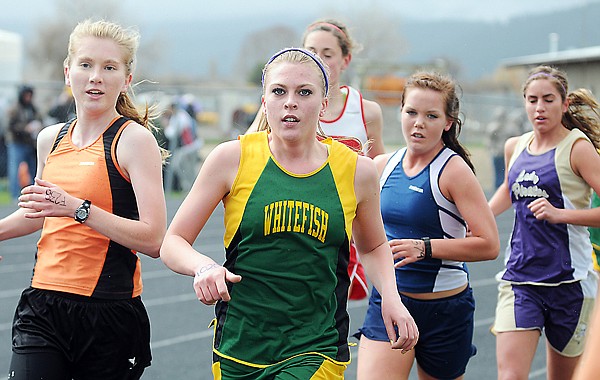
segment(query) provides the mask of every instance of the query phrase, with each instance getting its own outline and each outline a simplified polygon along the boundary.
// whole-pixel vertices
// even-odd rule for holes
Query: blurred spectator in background
[[[169,160],[165,175],[165,191],[181,190],[185,191],[189,190],[198,172],[200,161],[200,150],[203,144],[203,140],[198,135],[196,119],[190,115],[188,109],[192,109],[187,104],[174,100],[163,114],[164,118],[162,124],[164,127],[164,134],[168,141],[168,149],[172,154]]]
[[[66,122],[72,119],[76,116],[75,109],[75,104],[70,87],[65,87],[63,91],[59,95],[56,99],[55,103],[48,112],[47,116],[53,119],[48,124],[62,123]]]
[[[0,130],[0,178],[5,178],[7,175],[7,149],[3,131],[1,127]],[[0,188],[2,191],[6,190],[3,185]]]
[[[188,93],[183,95],[182,95],[178,103],[180,107],[186,111],[196,122],[197,118],[201,111],[201,105],[199,101],[195,97],[193,94]]]
[[[594,269],[596,272],[600,273],[600,227],[589,227],[590,241],[591,241],[593,250],[592,253]],[[592,193],[591,204],[592,208],[600,207],[600,198],[595,191]],[[597,151],[600,155],[600,149],[597,149]]]
[[[507,110],[503,107],[498,107],[494,112],[492,119],[487,129],[488,135],[488,144],[489,152],[492,158],[494,173],[494,189],[497,189],[502,183],[504,179],[504,144],[506,140],[506,134],[501,132],[504,127],[505,129]]]
[[[593,258],[594,269],[598,272],[600,272],[600,228],[596,227],[589,227],[590,239],[592,244],[593,250],[592,254]],[[593,208],[600,207],[600,198],[596,192],[592,193],[591,207]]]
[[[9,189],[10,194],[13,199],[19,198],[21,188],[32,183],[36,170],[36,147],[35,143],[37,135],[42,128],[42,118],[37,109],[33,103],[34,89],[29,86],[22,86],[19,90],[16,103],[8,110],[8,122],[5,136],[7,147],[7,169]]]
[[[524,112],[519,107],[511,111],[504,107],[498,107],[495,111],[487,130],[488,134],[488,146],[490,154],[492,158],[494,173],[494,189],[496,189],[503,183],[505,171],[504,152],[504,144],[508,138],[519,135],[525,132],[524,128],[524,124],[526,120]]]
[[[234,110],[232,117],[232,127],[231,138],[236,139],[240,135],[244,134],[248,128],[253,122],[257,114],[258,108],[255,104],[244,104]]]
[[[7,126],[7,114],[8,102],[5,97],[0,97],[0,178],[5,178],[7,175],[7,151],[5,137],[4,137]],[[0,190],[6,190],[2,184]]]

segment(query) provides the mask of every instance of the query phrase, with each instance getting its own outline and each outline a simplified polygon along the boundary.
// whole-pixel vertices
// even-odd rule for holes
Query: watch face
[[[88,210],[86,209],[78,209],[77,211],[77,215],[78,219],[82,219],[86,218],[88,214]]]
[[[90,212],[90,208],[91,202],[87,201],[85,201],[81,206],[76,209],[75,214],[75,220],[80,223],[84,223],[88,217]]]

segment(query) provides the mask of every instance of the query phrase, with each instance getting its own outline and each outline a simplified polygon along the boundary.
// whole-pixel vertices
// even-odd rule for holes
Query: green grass
[[[5,205],[10,204],[11,200],[11,199],[8,192],[8,182],[6,178],[0,178],[0,205]]]
[[[11,204],[11,199],[7,187],[7,178],[0,178],[0,206],[8,205]],[[187,195],[187,192],[175,191],[168,193],[166,197],[177,199],[181,199]]]

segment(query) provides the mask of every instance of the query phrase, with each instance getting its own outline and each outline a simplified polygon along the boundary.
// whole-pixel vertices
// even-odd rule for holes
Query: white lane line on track
[[[0,324],[0,331],[4,331],[9,330],[12,328],[12,322],[10,323],[4,323]]]
[[[197,299],[196,295],[191,291],[181,295],[162,297],[154,298],[146,300],[147,299],[143,299],[143,302],[146,307],[160,306],[167,305],[175,303],[193,301],[200,303]]]
[[[146,307],[151,307],[169,305],[176,303],[195,301],[198,302],[194,293],[192,292],[189,292],[173,296],[169,296],[146,299],[142,299]],[[145,272],[144,277],[146,279],[154,279],[161,278],[173,275],[171,271],[164,269]],[[16,289],[12,289],[0,291],[0,299],[18,297],[24,289],[22,288],[18,288]],[[348,304],[348,309],[365,308],[368,304],[368,299],[357,301],[350,301]],[[476,328],[489,325],[493,322],[494,318],[490,317],[491,318],[480,319],[475,321],[475,326]],[[472,286],[477,287],[488,286],[496,283],[494,280],[483,279],[483,280],[473,282]],[[0,324],[0,331],[10,330],[12,324]],[[173,338],[174,339],[183,339],[185,340],[177,341],[175,343],[188,341],[184,338],[189,335]],[[189,338],[192,340],[201,338]],[[195,336],[193,334],[189,336]]]
[[[213,329],[204,331],[177,336],[170,338],[157,341],[151,343],[152,349],[167,347],[182,343],[184,343],[195,340],[199,340],[208,338],[212,339],[213,335]],[[168,303],[181,302],[197,299],[193,293],[188,295],[182,295],[174,297],[163,297],[144,301],[145,306],[160,306]],[[348,305],[348,309],[361,308],[368,306],[368,300],[362,300],[360,301],[351,301]],[[357,354],[356,347],[351,353],[353,356]],[[169,302],[166,298],[172,298],[174,302]]]
[[[167,269],[159,269],[161,270],[148,271],[143,273],[143,280],[147,280],[158,279],[173,276],[177,276],[175,273]],[[25,288],[25,286],[19,288],[0,290],[0,299],[4,299],[9,298],[18,297]],[[25,265],[11,265],[12,268],[4,271],[0,270],[0,273],[7,272],[11,273],[17,270],[22,270]],[[31,265],[27,265],[27,270],[31,271]],[[4,268],[0,266],[0,269],[2,269]]]
[[[27,263],[25,264],[12,264],[4,265],[4,264],[0,266],[0,274],[5,273],[13,273],[21,271],[26,271],[31,272],[33,269],[33,263]]]
[[[213,333],[212,329],[206,331],[182,335],[171,338],[158,341],[156,343],[152,343],[152,348],[158,348],[165,347],[194,340],[198,340],[208,338],[212,338]],[[483,326],[490,326],[495,317],[485,318],[486,319],[475,320],[474,324],[476,328]],[[368,306],[368,301],[364,300],[360,301],[353,301],[348,304],[348,309],[361,308]],[[149,301],[144,301],[145,304],[151,303],[152,307],[160,304],[151,300]],[[351,355],[354,357],[357,353],[357,348],[351,348]],[[182,301],[187,296],[183,295],[180,297]],[[190,299],[195,299],[195,295],[191,295]]]
[[[477,328],[484,326],[491,326],[495,319],[495,317],[491,317],[487,318],[481,319],[476,319],[474,322],[474,327]]]
[[[213,330],[211,329],[205,331],[183,335],[166,339],[155,341],[151,343],[151,349],[155,349],[172,346],[173,345],[206,338],[212,338],[213,334]]]
[[[0,274],[7,273],[13,273],[21,271],[32,272],[34,263],[25,263],[23,264],[16,264],[0,265]],[[163,269],[148,271],[142,271],[142,276],[143,280],[147,279],[162,278],[172,275],[177,275],[166,267]],[[472,288],[477,288],[489,286],[498,284],[494,277],[490,278],[480,279],[471,281]],[[209,245],[203,247],[201,250],[205,252],[216,250],[222,247],[222,245],[215,245],[213,246]],[[145,258],[142,260],[151,260]]]
[[[7,298],[12,298],[20,296],[24,289],[23,287],[19,288],[0,291],[0,299]]]
[[[545,368],[541,368],[530,373],[528,378],[531,379],[539,378],[541,377],[545,377],[547,372],[547,369]]]
[[[477,288],[489,286],[498,284],[498,282],[493,276],[492,278],[488,278],[475,280],[471,281],[471,287],[473,288]]]

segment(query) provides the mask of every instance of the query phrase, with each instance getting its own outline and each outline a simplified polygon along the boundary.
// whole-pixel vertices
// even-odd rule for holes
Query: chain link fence
[[[175,99],[182,98],[193,99],[197,108],[198,133],[205,142],[201,155],[205,155],[216,143],[234,138],[245,131],[254,118],[260,102],[261,90],[255,86],[240,87],[210,84],[186,85],[163,85],[155,83],[142,82],[134,87],[136,101],[141,105],[147,103],[157,105],[159,110],[163,109]],[[487,126],[490,122],[494,111],[499,106],[510,107],[522,107],[522,102],[518,94],[504,93],[482,93],[463,93],[461,101],[461,116],[464,122],[461,141],[469,147],[480,148],[485,152],[485,145],[487,141]],[[47,115],[49,111],[56,103],[64,90],[64,82],[28,82],[35,90],[34,102],[43,115]],[[384,120],[384,140],[387,145],[393,147],[404,145],[399,118],[399,104],[382,104]],[[7,109],[16,99],[16,94],[21,83],[0,83],[0,136],[7,126]],[[6,150],[4,139],[0,137],[0,190],[6,186]],[[374,92],[362,92],[365,99],[375,99],[381,95]],[[45,125],[50,125],[56,121],[47,116]],[[195,176],[196,173],[178,173],[178,175]],[[479,160],[487,160],[486,156],[480,156]],[[160,132],[160,118],[157,123]],[[485,162],[479,165],[487,168]]]

